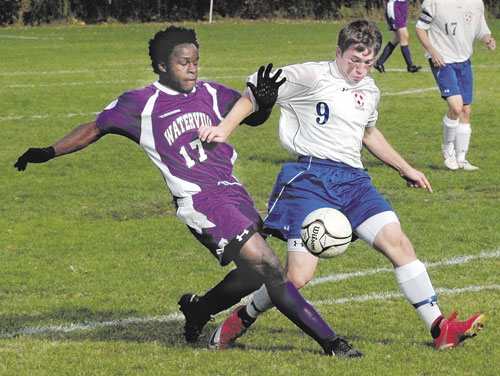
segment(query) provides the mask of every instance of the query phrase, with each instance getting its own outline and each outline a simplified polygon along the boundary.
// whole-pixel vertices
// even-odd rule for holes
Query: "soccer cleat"
[[[457,170],[459,167],[456,158],[455,152],[454,149],[451,153],[447,152],[443,144],[442,147],[443,161],[446,167],[451,170]]]
[[[246,332],[247,328],[243,324],[242,319],[238,316],[238,312],[242,309],[246,309],[244,305],[236,308],[234,312],[221,324],[217,328],[213,333],[210,338],[208,346],[209,349],[214,349],[225,350],[234,346],[236,339],[242,336]]]
[[[411,73],[415,73],[419,71],[422,67],[420,66],[412,65],[407,67],[407,71]]]
[[[210,319],[211,321],[211,317],[197,295],[188,293],[183,295],[178,302],[179,308],[185,317],[184,335],[186,339],[186,341],[192,343],[197,341],[201,333],[203,328]]]
[[[385,69],[383,64],[381,64],[375,63],[374,66],[375,69],[381,73],[385,73]]]
[[[471,164],[466,160],[464,160],[462,161],[457,162],[458,169],[463,169],[461,170],[470,171],[477,170],[480,168]]]
[[[458,315],[455,311],[448,319],[442,318],[439,324],[440,332],[439,337],[434,339],[437,350],[448,350],[457,347],[459,343],[469,338],[476,336],[479,330],[483,328],[486,317],[482,314],[477,314],[465,321],[454,321]]]
[[[362,357],[365,355],[350,344],[344,339],[340,337],[336,337],[333,341],[332,340],[325,351],[326,355],[333,356],[340,358],[349,358]]]

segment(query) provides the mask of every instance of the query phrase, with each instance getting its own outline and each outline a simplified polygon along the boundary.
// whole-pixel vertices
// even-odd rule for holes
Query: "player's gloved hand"
[[[272,62],[266,66],[268,67],[260,66],[257,76],[257,86],[250,82],[246,82],[252,93],[260,108],[265,109],[269,109],[273,107],[277,99],[279,87],[286,81],[286,77],[284,77],[279,81],[277,81],[280,77],[282,70],[278,69],[272,77],[269,76],[273,66]]]
[[[30,148],[22,155],[18,159],[14,166],[19,171],[24,171],[26,168],[28,163],[43,163],[55,157],[55,149],[51,146],[44,148]]]

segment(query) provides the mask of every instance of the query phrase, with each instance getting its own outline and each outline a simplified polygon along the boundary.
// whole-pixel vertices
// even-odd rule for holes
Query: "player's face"
[[[339,47],[337,47],[337,64],[340,72],[345,79],[350,84],[356,84],[369,74],[374,63],[375,55],[374,51],[366,49],[360,52],[355,49],[356,45],[349,47],[342,55],[342,53]]]
[[[198,48],[193,44],[178,44],[173,50],[168,61],[165,74],[160,77],[160,82],[170,88],[182,93],[190,93],[196,84],[198,73],[198,67],[199,55]]]

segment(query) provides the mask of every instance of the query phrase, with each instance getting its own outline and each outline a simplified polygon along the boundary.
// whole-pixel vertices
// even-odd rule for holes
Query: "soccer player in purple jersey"
[[[407,0],[388,0],[385,15],[388,28],[392,33],[391,39],[386,45],[381,54],[373,66],[381,73],[385,73],[384,64],[391,55],[398,44],[401,46],[401,51],[407,65],[407,71],[413,73],[418,72],[421,68],[421,66],[416,66],[413,62],[411,52],[409,46],[409,33],[406,26],[407,20]]]
[[[264,283],[275,306],[293,322],[320,344],[326,354],[344,357],[353,357],[363,355],[337,335],[311,305],[307,303],[287,277],[285,270],[278,257],[261,235],[262,220],[245,188],[233,175],[233,167],[237,154],[228,143],[205,143],[197,136],[200,126],[216,126],[241,96],[237,91],[216,83],[198,81],[199,46],[194,30],[171,26],[157,33],[149,43],[149,51],[154,72],[158,74],[159,80],[141,89],[126,92],[106,107],[94,121],[82,124],[51,146],[44,148],[29,148],[13,166],[23,172],[29,163],[42,163],[54,158],[83,149],[108,134],[122,135],[139,144],[160,171],[176,203],[178,218],[187,225],[192,234],[224,265],[234,262],[237,268],[230,272],[216,288],[210,300],[215,307],[210,307],[208,313],[220,311],[220,305],[230,306],[257,289]],[[266,105],[242,121],[250,125],[258,125],[268,118],[273,103],[266,109]],[[271,95],[285,80],[277,81],[278,73],[267,88]],[[261,86],[252,90],[262,90]]]

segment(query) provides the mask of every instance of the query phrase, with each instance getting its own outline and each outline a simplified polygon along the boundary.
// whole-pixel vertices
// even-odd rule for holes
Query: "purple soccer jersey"
[[[97,125],[102,132],[123,135],[138,143],[161,172],[169,189],[176,200],[177,215],[191,230],[194,235],[224,264],[229,262],[233,255],[223,257],[226,244],[231,250],[231,254],[239,249],[244,243],[257,229],[260,217],[251,199],[246,190],[233,175],[233,168],[237,155],[234,149],[227,143],[202,143],[198,136],[198,128],[204,125],[217,125],[229,111],[241,95],[236,91],[216,83],[199,81],[190,94],[178,93],[156,82],[142,89],[134,90],[124,93],[97,116]],[[231,241],[237,236],[236,243]]]
[[[217,125],[241,95],[237,91],[215,83],[197,82],[194,91],[187,95],[175,92],[156,82],[142,89],[130,91],[123,94],[98,115],[97,124],[101,131],[124,135],[142,146],[146,153],[161,171],[172,194],[176,198],[189,196],[211,187],[222,181],[233,182],[237,181],[232,175],[233,167],[237,154],[228,143],[202,143],[198,137],[197,129],[203,125]]]

